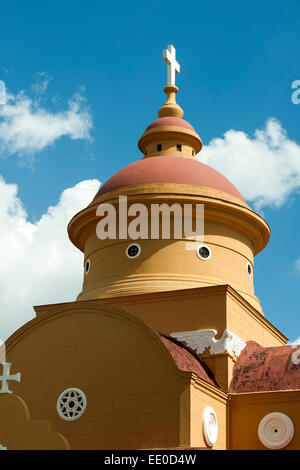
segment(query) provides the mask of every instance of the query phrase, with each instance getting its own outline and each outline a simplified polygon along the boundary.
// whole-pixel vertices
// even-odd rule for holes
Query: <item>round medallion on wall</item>
[[[211,447],[216,443],[218,435],[218,422],[216,414],[213,408],[211,407],[206,407],[203,414],[203,434],[205,442],[207,446]]]
[[[81,417],[86,409],[87,401],[86,397],[83,391],[77,388],[70,388],[62,392],[59,397],[57,401],[57,412],[61,418],[67,421],[73,421]]]
[[[260,440],[264,446],[270,449],[281,449],[287,446],[291,441],[294,435],[294,426],[292,420],[286,415],[280,412],[273,412],[268,414],[260,421],[258,429],[258,435]]]

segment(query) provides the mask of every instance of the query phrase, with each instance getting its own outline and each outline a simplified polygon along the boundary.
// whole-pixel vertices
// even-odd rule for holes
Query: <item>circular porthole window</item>
[[[203,435],[207,446],[211,447],[216,443],[218,435],[218,422],[216,414],[213,408],[211,407],[206,407],[203,414]]]
[[[253,276],[252,275],[252,267],[250,263],[248,261],[246,264],[246,270],[249,277]]]
[[[59,416],[63,419],[67,421],[73,421],[81,417],[86,409],[87,401],[86,397],[83,391],[77,388],[70,388],[62,392],[57,401],[57,405],[56,405]]]
[[[91,264],[89,259],[87,259],[85,263],[85,274],[89,274],[88,273],[90,269],[90,264]]]
[[[211,251],[209,247],[205,245],[199,245],[197,249],[197,255],[200,259],[204,260],[208,260],[211,256]]]
[[[279,412],[273,412],[264,416],[264,418],[260,421],[258,429],[258,435],[260,440],[264,446],[270,449],[281,449],[287,446],[291,441],[294,435],[294,426],[292,420],[286,414]]]
[[[135,243],[133,244],[131,244],[127,247],[126,252],[127,257],[133,259],[131,258],[135,258],[139,256],[141,252],[141,246]]]

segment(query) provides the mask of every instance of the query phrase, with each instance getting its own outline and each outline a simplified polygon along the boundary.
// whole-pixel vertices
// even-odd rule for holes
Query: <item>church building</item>
[[[193,126],[183,118],[183,111],[176,101],[175,75],[181,71],[171,44],[163,53],[167,68],[166,101],[158,111],[158,118],[148,126],[138,141],[141,159],[120,170],[104,183],[88,206],[73,217],[68,226],[69,239],[84,255],[82,289],[75,301],[34,307],[36,316],[13,334],[5,343],[0,368],[0,449],[226,449],[300,449],[300,346],[287,345],[287,339],[264,315],[259,299],[255,296],[253,278],[255,274],[254,257],[266,247],[271,231],[266,221],[251,209],[237,188],[221,174],[201,161],[202,141]],[[175,211],[188,208],[190,220],[196,226],[197,208],[203,208],[203,237],[174,236],[182,217]],[[134,221],[142,205],[150,216],[139,217],[139,225],[145,225],[147,234],[134,239],[121,226],[124,201],[128,210],[128,222]],[[153,207],[170,210],[170,236],[162,236],[162,227],[149,237]],[[115,208],[115,228],[99,235],[99,223],[108,217],[109,208]]]

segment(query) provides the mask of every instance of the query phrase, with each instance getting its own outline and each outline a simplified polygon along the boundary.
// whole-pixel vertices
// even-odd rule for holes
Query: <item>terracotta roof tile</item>
[[[218,386],[212,374],[207,367],[204,362],[199,359],[198,357],[186,349],[184,345],[172,339],[163,336],[159,334],[160,338],[170,353],[178,368],[183,371],[189,372],[193,372],[199,376],[202,379],[216,386]]]
[[[252,340],[246,346],[241,353],[233,369],[233,377],[230,386],[229,391],[239,393],[266,391],[285,390],[300,389],[300,363],[297,365],[297,354],[300,362],[300,345],[294,346],[284,346],[264,348]],[[299,356],[297,352],[299,349]]]

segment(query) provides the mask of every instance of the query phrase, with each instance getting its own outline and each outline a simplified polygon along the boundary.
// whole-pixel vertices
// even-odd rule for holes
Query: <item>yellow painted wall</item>
[[[218,436],[216,444],[212,448],[216,450],[226,449],[227,433],[226,415],[227,399],[227,395],[224,393],[213,394],[209,392],[209,390],[204,391],[198,387],[196,383],[194,383],[191,389],[191,447],[207,447],[204,439],[202,430],[203,428],[203,412],[207,406],[213,407],[218,419]]]
[[[191,374],[179,371],[169,353],[157,335],[134,317],[111,307],[85,305],[76,302],[63,307],[59,306],[49,314],[43,314],[28,324],[9,340],[7,344],[8,360],[13,363],[12,373],[16,371],[22,371],[22,379],[20,384],[11,382],[10,388],[25,400],[29,407],[33,419],[46,419],[50,421],[53,429],[66,437],[72,449],[82,448],[115,449],[162,448],[184,446],[190,446],[190,408],[189,391]],[[61,392],[70,387],[82,388],[87,397],[87,409],[81,418],[72,422],[66,422],[59,417],[56,410],[56,401]]]
[[[223,353],[215,355],[210,354],[209,350],[201,354],[201,358],[212,372],[218,385],[223,391],[228,392],[233,373],[233,368],[236,361],[236,358],[231,357],[228,353]]]
[[[246,302],[240,301],[234,293],[232,295],[228,295],[226,300],[227,306],[226,305],[227,315],[227,328],[245,341],[255,341],[264,347],[278,346],[286,344],[287,340],[277,329],[275,326],[270,323],[267,319],[262,317],[259,313],[249,307]]]
[[[180,157],[191,158],[195,159],[195,149],[191,148],[191,146],[187,144],[179,138],[176,140],[172,139],[161,141],[158,134],[156,142],[148,144],[145,148],[145,155],[144,153],[145,158],[160,156],[162,155],[167,156],[175,156]],[[158,153],[157,148],[158,143],[162,145],[162,150]],[[177,145],[181,145],[181,151],[177,150]]]
[[[225,285],[218,286],[181,290],[132,296],[125,296],[117,298],[113,297],[98,301],[108,304],[117,306],[137,316],[159,332],[169,335],[177,331],[189,331],[201,329],[215,329],[217,333],[217,339],[221,337],[225,329],[228,329],[245,341],[254,340],[263,346],[278,346],[286,343],[287,339],[281,332],[231,288]]]
[[[101,240],[96,236],[96,225],[85,240],[84,259],[90,259],[90,268],[88,273],[84,274],[82,292],[78,295],[78,300],[84,300],[114,296],[138,294],[196,287],[225,284],[229,284],[238,291],[256,308],[261,311],[260,303],[254,294],[253,277],[247,274],[247,262],[251,265],[253,272],[253,247],[249,238],[237,225],[225,222],[205,205],[204,214],[205,219],[203,243],[211,249],[211,258],[206,260],[200,260],[196,253],[196,247],[202,243],[195,243],[195,250],[186,250],[186,239],[173,239],[173,217],[171,221],[171,240],[160,239],[156,240],[151,239],[150,229],[151,225],[150,217],[148,221],[149,233],[149,239],[136,241],[141,247],[141,253],[137,258],[129,259],[126,255],[126,248],[135,241],[131,239],[119,240],[118,210],[116,220],[116,233],[117,239]],[[140,202],[146,205],[150,214],[149,200],[128,199],[128,204]],[[168,200],[169,204],[182,204],[187,201],[170,196]],[[152,197],[151,203],[163,203],[161,199]],[[194,203],[202,202],[194,198]]]
[[[294,390],[291,391],[263,392],[247,394],[232,394],[230,402],[230,422],[229,426],[230,432],[230,449],[235,450],[263,450],[267,450],[260,441],[258,437],[258,427],[261,420],[266,414],[273,412],[281,412],[287,415],[292,419],[295,430],[294,438],[285,449],[288,450],[300,450],[300,390]]]
[[[67,440],[61,435],[52,430],[49,422],[44,420],[31,420],[29,410],[25,402],[19,396],[10,394],[0,394],[0,444],[10,450],[67,450],[69,447]]]

